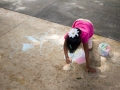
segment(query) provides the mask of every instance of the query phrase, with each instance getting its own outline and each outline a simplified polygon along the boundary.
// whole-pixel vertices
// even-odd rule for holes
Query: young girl
[[[94,68],[90,67],[89,54],[89,49],[92,49],[92,44],[91,39],[93,35],[94,31],[94,27],[93,25],[89,20],[85,19],[78,19],[73,23],[72,28],[64,37],[65,38],[64,45],[64,52],[66,59],[66,63],[69,64],[70,64],[71,61],[69,57],[68,56],[68,50],[70,53],[74,53],[79,46],[80,46],[81,42],[83,43],[83,47],[85,52],[86,66],[86,71],[89,72],[96,72],[96,70]]]

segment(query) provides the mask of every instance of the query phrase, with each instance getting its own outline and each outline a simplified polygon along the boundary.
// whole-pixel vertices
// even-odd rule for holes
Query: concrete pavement
[[[119,81],[120,73],[119,74],[120,66],[120,42],[115,41],[111,39],[103,37],[96,35],[94,35],[93,40],[93,49],[90,53],[91,65],[97,69],[97,73],[95,74],[87,74],[85,71],[85,64],[80,65],[76,64],[72,64],[74,65],[74,70],[68,71],[63,71],[62,68],[65,64],[65,61],[63,57],[64,56],[62,48],[64,39],[63,38],[64,34],[68,31],[69,31],[70,27],[66,26],[56,23],[50,22],[50,21],[37,18],[26,15],[0,8],[0,63],[0,89],[3,90],[69,90],[120,90],[120,85]],[[98,49],[97,51],[98,45],[103,42],[110,44],[111,48],[110,53],[108,57],[103,57],[98,54]]]
[[[71,26],[73,22],[74,21],[79,18],[84,18],[88,19],[92,21],[96,29],[95,30],[95,34],[103,36],[109,38],[119,41],[120,41],[120,29],[119,25],[120,19],[120,13],[119,15],[120,9],[120,1],[118,0],[0,0],[0,7],[7,9],[25,14],[39,18],[49,21],[64,25],[69,26]]]

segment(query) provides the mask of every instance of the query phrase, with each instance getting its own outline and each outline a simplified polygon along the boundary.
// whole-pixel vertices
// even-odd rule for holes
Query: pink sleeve
[[[84,44],[88,42],[89,38],[90,37],[86,34],[82,39],[82,43],[84,43]]]

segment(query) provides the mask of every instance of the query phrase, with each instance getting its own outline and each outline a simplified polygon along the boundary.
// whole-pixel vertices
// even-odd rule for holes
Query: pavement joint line
[[[35,18],[35,14],[36,15],[48,7],[52,5],[56,2],[59,0],[57,0],[55,1],[41,10],[37,12],[30,16],[34,16]],[[37,18],[37,17],[36,16],[36,18]]]
[[[0,36],[0,38],[5,35],[9,32],[11,31],[22,24],[29,19],[29,17],[17,25],[15,26],[11,29],[7,31],[7,32]]]

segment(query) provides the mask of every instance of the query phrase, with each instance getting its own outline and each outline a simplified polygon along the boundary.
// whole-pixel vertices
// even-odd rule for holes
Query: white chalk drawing
[[[19,50],[19,46],[18,45],[15,41],[11,43],[11,47],[16,50],[10,54],[10,58],[12,58],[12,55]],[[17,47],[16,48],[12,46],[14,45],[12,44],[16,44]]]
[[[27,51],[26,54],[27,52],[30,56],[31,58],[32,54],[31,53],[26,50],[28,50],[34,47],[34,45],[33,44],[23,43],[22,44],[22,51]],[[15,51],[10,54],[10,58],[12,59],[12,55],[18,51],[20,50],[19,44],[14,41],[14,42],[11,43],[11,46]],[[13,45],[16,45],[18,47],[13,47]]]
[[[58,39],[56,40],[52,39],[54,38],[57,39],[55,38],[59,38],[57,34],[58,34],[57,30],[53,29],[51,29],[46,32],[42,33],[40,32],[34,35],[30,36],[27,36],[29,35],[23,36],[34,43],[39,42],[39,46],[40,44],[39,49],[40,55],[46,55],[50,53],[51,53],[54,48],[55,44],[56,45],[59,47],[59,51],[63,49],[63,47],[59,45],[58,41],[57,43]],[[30,54],[31,56],[33,55],[29,52],[27,51],[30,49],[34,48],[34,44],[30,43],[20,43],[23,45],[22,50],[22,51],[23,51]],[[15,51],[10,54],[10,58],[12,58],[13,53],[14,54],[19,50],[21,50],[19,47],[18,43],[16,43],[15,41],[11,43],[11,46]],[[42,48],[49,48],[50,49],[49,52],[45,52],[45,53],[42,52]],[[53,30],[55,32],[53,37],[51,36],[50,35],[50,34]],[[47,43],[45,42],[50,42],[50,44],[46,46],[42,44]],[[18,47],[13,47],[15,45]]]
[[[45,33],[45,35],[40,38],[40,43],[41,41],[40,46],[40,53],[41,55],[45,55],[52,52],[53,48],[53,47],[50,46],[52,46],[57,45],[60,49],[61,51],[62,48],[58,43],[53,40],[47,38],[47,36],[50,32],[52,30],[49,30],[49,31]],[[51,47],[51,48],[49,52],[45,53],[42,53],[43,44],[44,44],[47,39],[50,43],[51,42],[53,43],[50,45],[45,47],[45,48],[49,47]],[[57,30],[55,34],[57,35]]]

